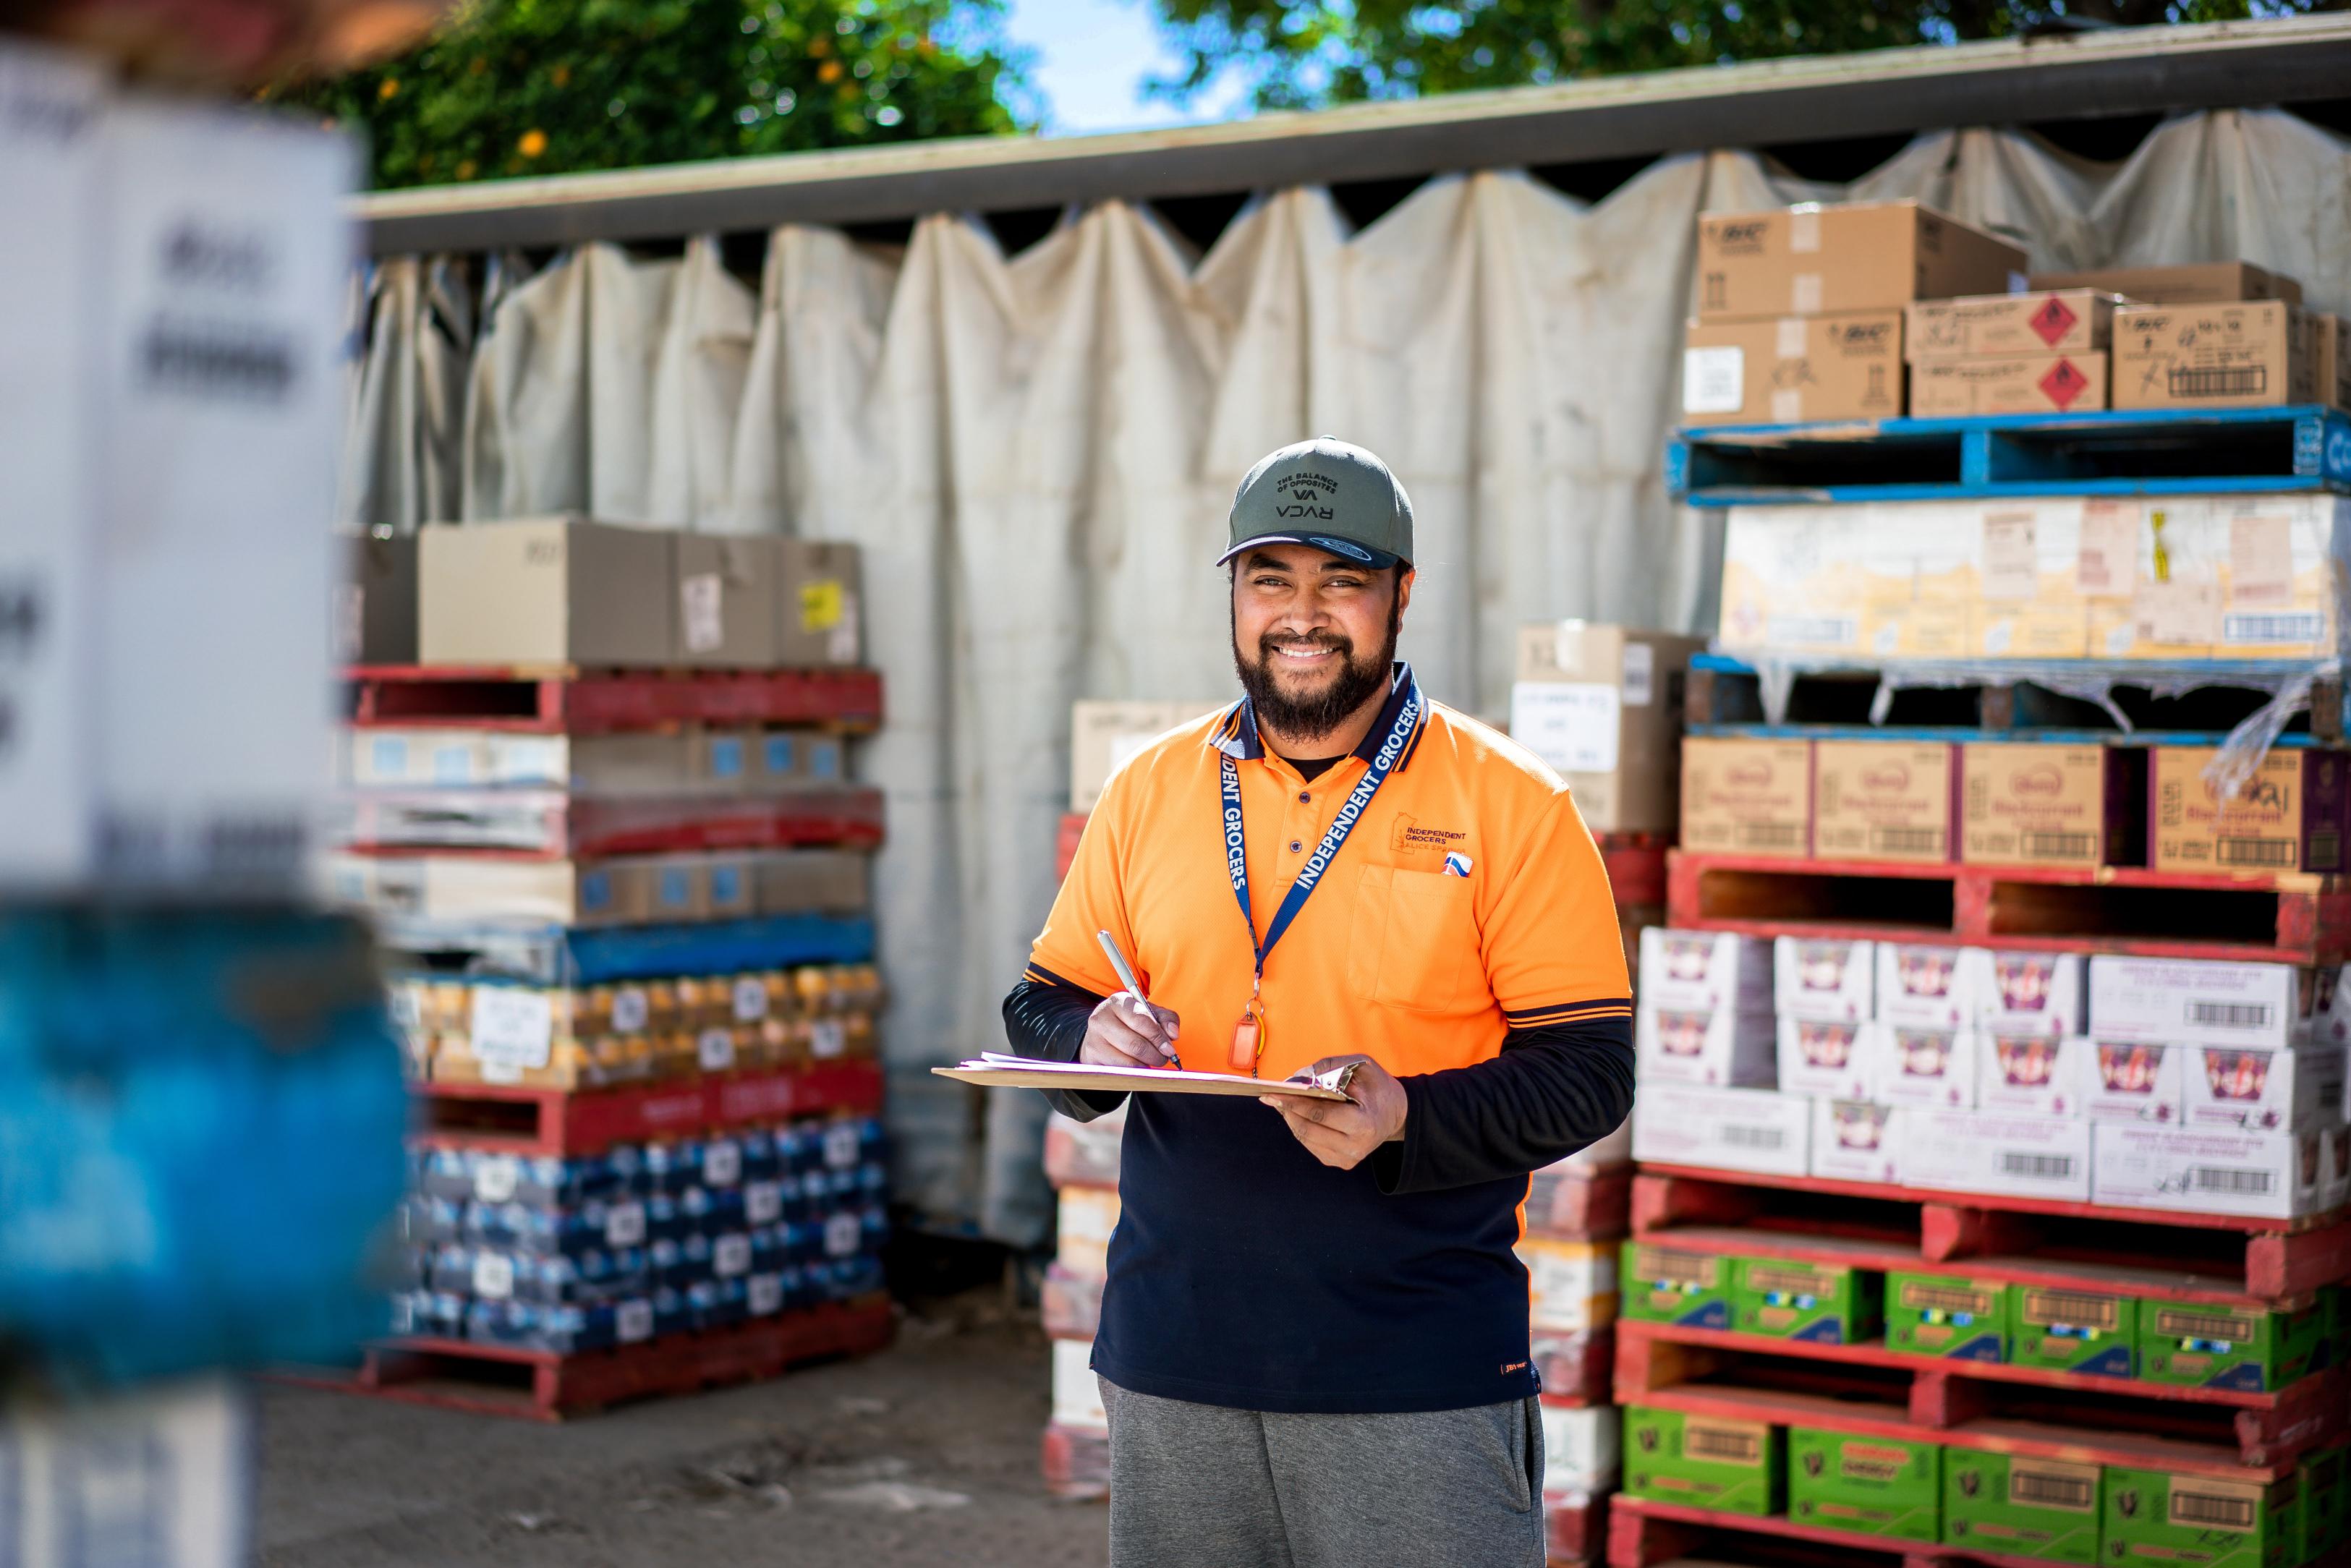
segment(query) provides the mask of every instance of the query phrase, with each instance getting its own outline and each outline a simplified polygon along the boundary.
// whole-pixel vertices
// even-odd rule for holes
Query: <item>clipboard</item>
[[[1260,1080],[1234,1074],[1173,1069],[1120,1068],[1084,1063],[1050,1061],[996,1053],[985,1053],[954,1066],[931,1069],[935,1074],[980,1085],[1070,1091],[1142,1092],[1255,1097],[1277,1095],[1335,1103],[1349,1103],[1345,1088],[1353,1077],[1353,1063],[1316,1079]]]

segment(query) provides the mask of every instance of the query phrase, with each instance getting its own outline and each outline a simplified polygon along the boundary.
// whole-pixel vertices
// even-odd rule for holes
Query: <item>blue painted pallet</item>
[[[2351,414],[2321,404],[2260,409],[2158,410],[1683,428],[1667,448],[1667,483],[1677,497],[1695,506],[1987,498],[2009,496],[2143,496],[2331,490],[2351,494]]]
[[[540,985],[590,985],[674,976],[716,974],[814,964],[868,962],[874,956],[874,926],[871,917],[806,914],[676,925],[577,929],[556,926],[388,920],[378,926],[382,945],[424,967]]]
[[[1761,722],[1696,724],[1684,727],[1687,737],[1771,739],[1872,740],[1960,744],[2031,742],[2034,744],[2219,747],[2229,738],[2227,731],[2085,729],[2023,725],[2000,729],[1959,726],[1903,725],[1771,724]],[[2307,748],[2325,743],[2306,733],[2282,733],[2271,742],[2272,747]]]

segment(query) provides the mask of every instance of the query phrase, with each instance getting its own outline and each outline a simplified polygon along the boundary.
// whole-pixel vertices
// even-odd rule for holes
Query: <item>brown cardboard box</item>
[[[1813,758],[1813,854],[1824,859],[1943,862],[1953,858],[1955,745],[1866,740],[1817,742]]]
[[[1791,316],[1773,319],[1691,322],[1687,329],[1683,400],[1685,423],[1693,425],[1896,417],[1903,413],[1902,316],[1898,310],[1842,315]]]
[[[427,527],[418,533],[419,659],[431,664],[661,666],[671,663],[674,643],[675,537],[670,532],[596,523],[579,517],[550,517]]]
[[[2146,748],[2080,745],[1971,743],[1961,747],[1961,860],[1972,863],[2085,866],[2138,863],[2144,842]]]
[[[2024,252],[1913,201],[1878,204],[1811,204],[1756,213],[1708,214],[1698,219],[1698,318],[1708,320],[1898,308],[1912,300],[2002,292],[2028,264]]]
[[[862,657],[862,564],[857,545],[786,538],[774,541],[780,557],[776,591],[777,624],[773,662],[779,667],[802,668],[857,664]]]
[[[334,613],[335,656],[345,663],[362,664],[414,664],[418,658],[417,536],[381,530],[364,534],[345,533],[346,568]]]
[[[2351,409],[2351,319],[2333,313],[2318,313],[2308,316],[2312,338],[2314,399],[2339,408]]]
[[[760,856],[757,870],[757,906],[760,914],[787,914],[810,912],[859,913],[870,905],[867,852],[840,849],[799,849]]]
[[[2307,319],[2295,306],[2272,301],[2188,307],[2128,307],[2115,315],[2112,405],[2116,408],[2269,406],[2312,401],[2314,387]]]
[[[1110,701],[1081,699],[1072,706],[1071,760],[1071,811],[1086,813],[1094,808],[1110,776],[1145,744],[1174,728],[1204,716],[1224,705],[1210,701]]]
[[[2240,261],[2201,264],[2095,269],[2087,271],[2031,274],[2027,287],[2035,291],[2086,288],[2116,294],[2141,304],[2179,306],[2273,299],[2299,304],[2303,297],[2300,284],[2294,279]]]
[[[430,919],[454,921],[505,918],[588,927],[638,924],[651,918],[653,877],[646,861],[546,861],[437,855],[423,858],[423,895],[420,913]]]
[[[678,603],[674,662],[684,667],[764,668],[774,663],[778,622],[776,601],[780,559],[772,542],[767,538],[681,533],[676,539]]]
[[[1811,744],[1802,739],[1693,737],[1684,739],[1679,843],[1687,850],[1801,859],[1810,852],[1812,820]]]
[[[1573,620],[1520,627],[1510,715],[1511,736],[1562,774],[1588,828],[1594,832],[1671,832],[1678,820],[1679,746],[1687,659],[1705,648],[1705,640]]]
[[[2162,747],[2156,749],[2149,780],[2150,866],[2157,871],[2234,873],[2294,872],[2325,873],[2345,870],[2345,831],[2351,820],[2351,753],[2276,747],[2267,753],[2242,791],[2223,802],[2203,773],[2218,753],[2206,747]]]
[[[1979,296],[1915,301],[1907,307],[1905,354],[1913,364],[1940,360],[2090,353],[2107,349],[2113,311],[2123,301],[2119,296],[2084,289]]]
[[[2107,407],[2108,356],[2103,352],[2074,352],[2027,356],[1935,360],[1910,367],[1910,413],[1913,418],[2004,413],[2090,412]]]

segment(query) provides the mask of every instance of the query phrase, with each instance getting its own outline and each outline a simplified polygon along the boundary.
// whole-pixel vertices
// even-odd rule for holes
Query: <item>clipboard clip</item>
[[[1362,1062],[1351,1061],[1319,1073],[1303,1071],[1292,1075],[1291,1081],[1308,1083],[1343,1093],[1348,1092]]]

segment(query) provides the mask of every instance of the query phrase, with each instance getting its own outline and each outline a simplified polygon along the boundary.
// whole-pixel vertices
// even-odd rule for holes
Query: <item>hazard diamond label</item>
[[[2059,359],[2036,384],[2055,409],[2064,411],[2089,388],[2089,379],[2070,359]]]
[[[2079,319],[2078,316],[2057,297],[2052,294],[2030,319],[2030,324],[2046,344],[2054,347]]]

